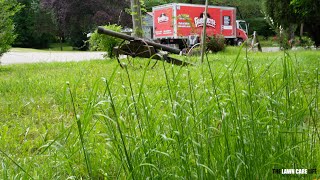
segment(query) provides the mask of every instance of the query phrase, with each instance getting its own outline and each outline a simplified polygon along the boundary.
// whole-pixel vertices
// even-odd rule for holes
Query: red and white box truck
[[[179,3],[172,3],[153,7],[153,39],[159,41],[164,44],[177,44],[181,50],[185,45],[189,46],[195,44],[199,39],[203,30],[204,20],[205,6],[202,5]],[[209,6],[207,14],[206,33],[208,36],[219,35],[223,35],[228,43],[239,45],[248,38],[247,33],[247,26],[244,20],[236,20],[236,8],[232,7],[216,6]]]

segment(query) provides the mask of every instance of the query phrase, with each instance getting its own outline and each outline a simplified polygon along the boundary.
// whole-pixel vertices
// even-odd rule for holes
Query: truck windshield
[[[245,21],[240,21],[238,22],[239,24],[239,28],[243,30],[247,33],[247,26]]]

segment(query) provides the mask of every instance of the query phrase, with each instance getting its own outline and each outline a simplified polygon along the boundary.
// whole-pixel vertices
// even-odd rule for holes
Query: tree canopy
[[[117,24],[123,27],[132,27],[132,19],[130,16],[130,0],[124,0],[116,1],[110,0],[6,0],[1,0],[1,3],[17,1],[25,7],[13,18],[16,25],[15,33],[18,35],[15,41],[15,46],[30,47],[46,47],[51,39],[55,40],[59,39],[62,41],[67,40],[75,47],[83,47],[85,41],[88,33],[92,32],[98,25]],[[264,18],[263,10],[278,24],[287,29],[295,30],[300,24],[304,24],[305,35],[308,35],[314,39],[317,45],[320,45],[320,33],[318,33],[320,26],[320,21],[315,20],[320,18],[320,13],[317,9],[320,5],[320,0],[284,0],[280,1],[276,0],[209,0],[209,5],[230,6],[239,8],[237,18],[246,20],[250,25],[249,32],[256,31],[261,35],[268,36],[272,35],[270,28]],[[204,4],[205,0],[140,0],[147,11],[151,11],[153,6],[169,3],[183,3]],[[8,28],[13,26],[7,25]],[[10,21],[5,22],[10,24]]]
[[[96,25],[104,25],[110,23],[112,24],[115,23],[122,25],[127,26],[131,24],[131,20],[129,15],[125,13],[125,9],[130,7],[128,2],[123,0],[116,3],[110,0],[42,0],[41,3],[44,8],[48,9],[53,11],[55,19],[57,26],[59,36],[69,38],[71,41],[73,46],[78,47],[83,47],[83,43],[86,38],[87,33],[91,32]]]
[[[274,22],[286,29],[292,29],[293,26],[297,26],[304,23],[305,31],[308,35],[312,37],[318,47],[320,44],[320,36],[319,32],[320,28],[320,22],[316,20],[320,18],[320,12],[317,10],[320,5],[320,0],[284,0],[280,1],[276,0],[265,0],[265,10],[268,16],[272,18]]]
[[[319,22],[320,17],[320,13],[319,9],[320,5],[320,1],[318,0],[291,0],[290,4],[293,8],[294,12],[297,16],[300,22],[304,24],[305,30],[313,39],[315,42],[316,46],[320,46],[320,32],[319,34],[320,28],[320,20]]]
[[[50,41],[53,37],[53,33],[55,28],[55,26],[52,20],[52,14],[48,11],[45,10],[40,7],[39,0],[17,0],[19,4],[23,6],[21,10],[15,15],[14,20],[15,26],[16,24],[15,33],[18,34],[14,44],[15,46],[24,47],[44,48],[48,47]]]
[[[0,0],[0,5],[1,9],[0,14],[0,57],[6,52],[9,50],[10,46],[13,42],[15,38],[14,31],[14,24],[12,18],[16,12],[21,8],[19,7],[21,6],[17,5],[16,1],[12,0]]]

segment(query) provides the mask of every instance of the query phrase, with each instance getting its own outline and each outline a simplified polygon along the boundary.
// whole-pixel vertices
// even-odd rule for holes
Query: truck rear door
[[[221,11],[222,16],[222,20],[221,31],[223,35],[227,38],[235,38],[236,34],[236,10],[233,8],[222,8]]]

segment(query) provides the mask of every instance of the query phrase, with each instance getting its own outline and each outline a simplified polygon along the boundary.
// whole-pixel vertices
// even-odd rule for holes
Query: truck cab
[[[242,20],[236,20],[236,33],[235,44],[239,46],[246,40],[248,39],[248,27],[246,21]]]

